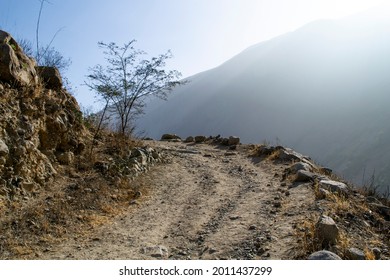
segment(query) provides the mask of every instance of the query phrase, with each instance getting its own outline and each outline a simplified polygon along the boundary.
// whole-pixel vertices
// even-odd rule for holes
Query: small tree
[[[103,100],[105,105],[102,112],[96,135],[98,132],[107,112],[112,112],[118,120],[118,129],[121,135],[129,135],[134,128],[133,120],[138,115],[144,113],[145,100],[147,97],[154,96],[165,99],[169,91],[183,82],[178,80],[181,75],[177,70],[165,71],[166,60],[173,56],[170,51],[148,60],[140,57],[146,54],[142,51],[134,49],[133,45],[135,41],[133,40],[121,46],[114,43],[107,44],[102,42],[97,43],[104,51],[107,66],[97,65],[89,69],[88,81],[84,83]]]

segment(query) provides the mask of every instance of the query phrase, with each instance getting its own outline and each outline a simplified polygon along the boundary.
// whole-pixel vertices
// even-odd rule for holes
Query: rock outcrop
[[[63,85],[61,76],[57,68],[54,67],[38,66],[37,65],[36,69],[39,76],[44,84],[45,88],[50,89],[56,90],[60,90],[61,89]]]
[[[72,163],[75,155],[80,154],[85,146],[83,138],[85,131],[81,121],[81,112],[75,98],[62,88],[61,79],[57,71],[48,69],[38,72],[45,73],[44,76],[50,76],[46,72],[53,72],[46,88],[41,86],[39,77],[35,68],[35,61],[25,55],[14,39],[6,32],[0,31],[0,139],[0,188],[7,196],[13,196],[20,192],[33,192],[53,178],[56,173],[56,165]]]
[[[25,55],[22,49],[9,33],[4,31],[0,30],[0,80],[11,84],[24,86],[33,85],[37,85],[38,81],[38,77],[35,68],[36,64],[34,60]]]

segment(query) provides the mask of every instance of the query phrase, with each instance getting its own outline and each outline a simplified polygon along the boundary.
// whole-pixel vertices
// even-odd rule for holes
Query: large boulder
[[[36,73],[35,66],[35,61],[24,54],[23,50],[12,37],[10,34],[4,31],[0,30],[0,79],[1,81],[23,86],[34,85],[38,84],[38,77]]]
[[[45,88],[50,89],[57,90],[61,89],[63,85],[62,80],[60,73],[56,67],[41,66],[37,66],[36,69],[38,75],[41,79],[41,80],[44,84]]]

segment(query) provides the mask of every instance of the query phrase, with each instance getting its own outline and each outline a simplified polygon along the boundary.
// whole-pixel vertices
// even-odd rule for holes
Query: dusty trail
[[[293,226],[304,214],[302,209],[309,209],[308,205],[314,201],[312,191],[304,184],[289,190],[285,183],[281,183],[282,172],[286,166],[280,164],[276,165],[271,162],[257,163],[243,151],[228,151],[205,144],[191,145],[181,143],[151,142],[170,155],[169,163],[153,167],[149,173],[143,176],[143,180],[149,189],[148,193],[142,196],[137,204],[130,205],[128,213],[122,215],[111,222],[85,236],[64,243],[43,254],[40,258],[47,259],[230,259],[293,259],[297,244]]]

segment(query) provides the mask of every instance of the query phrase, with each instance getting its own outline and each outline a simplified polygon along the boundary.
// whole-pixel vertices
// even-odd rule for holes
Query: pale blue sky
[[[384,0],[104,0],[50,0],[50,4],[45,4],[41,19],[40,38],[42,43],[48,43],[57,30],[63,27],[53,44],[64,56],[71,58],[72,64],[67,75],[74,88],[74,93],[79,102],[86,107],[93,105],[93,96],[82,84],[88,72],[88,68],[103,62],[101,51],[97,46],[98,41],[123,43],[133,39],[137,40],[137,47],[144,50],[150,55],[157,55],[171,49],[174,55],[173,59],[168,63],[168,67],[179,70],[186,77],[217,66],[248,47],[252,45],[296,29],[305,24],[316,19],[339,18],[379,5]],[[39,0],[0,0],[0,28],[10,33],[16,38],[27,38],[34,42],[36,23],[40,4]]]

